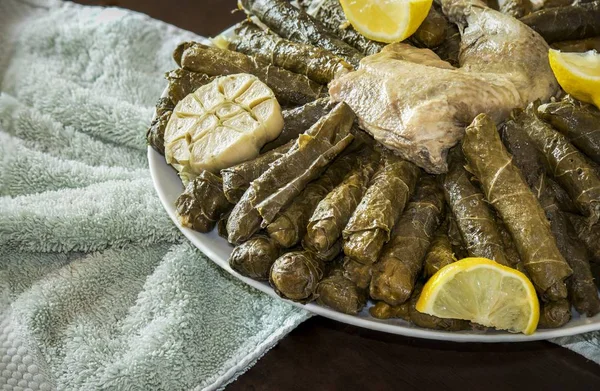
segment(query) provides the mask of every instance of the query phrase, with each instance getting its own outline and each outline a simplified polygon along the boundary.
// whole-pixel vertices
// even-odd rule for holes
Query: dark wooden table
[[[568,350],[548,342],[536,342],[512,344],[463,344],[422,340],[386,334],[350,326],[320,317],[313,317],[293,331],[228,388],[234,390],[383,390],[391,389],[408,390],[526,390],[587,390],[600,389],[600,366]],[[114,5],[145,13],[153,17],[205,36],[213,36],[244,17],[240,12],[232,12],[236,7],[236,0],[79,0],[80,3],[94,5]]]

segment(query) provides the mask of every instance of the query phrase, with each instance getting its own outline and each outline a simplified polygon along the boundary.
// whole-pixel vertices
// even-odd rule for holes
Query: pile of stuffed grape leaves
[[[468,318],[439,317],[417,310],[431,281],[466,258],[486,258],[532,282],[531,293],[539,303],[539,328],[558,328],[569,322],[573,311],[591,318],[600,312],[600,111],[596,104],[560,89],[553,75],[540,68],[539,81],[528,70],[551,47],[574,53],[600,47],[600,2],[548,1],[538,5],[526,0],[497,1],[488,8],[474,0],[442,0],[435,2],[416,31],[393,56],[409,70],[402,77],[421,79],[413,87],[393,91],[397,68],[385,63],[390,47],[363,35],[348,21],[338,0],[240,0],[239,7],[249,17],[210,45],[197,42],[182,42],[174,49],[173,58],[178,67],[164,74],[168,84],[146,133],[147,142],[177,171],[184,187],[174,206],[180,225],[203,234],[214,230],[232,246],[229,265],[239,275],[268,283],[281,298],[301,303],[315,302],[342,313],[385,319],[397,318],[423,328],[448,331],[481,330],[485,327]],[[329,93],[328,88],[340,78],[374,67],[390,76],[385,84],[344,85],[344,94]],[[521,31],[531,40],[532,64],[511,64],[511,43]],[[429,145],[445,145],[437,172],[422,163],[432,158],[427,148],[416,144],[410,153],[394,147],[411,138]],[[420,125],[414,134],[395,135],[389,130],[408,122]],[[464,84],[454,92],[452,74]],[[192,149],[202,142],[209,146],[201,151]],[[360,101],[358,109],[345,99]],[[507,24],[493,32],[485,29]],[[516,58],[527,58],[522,50]]]

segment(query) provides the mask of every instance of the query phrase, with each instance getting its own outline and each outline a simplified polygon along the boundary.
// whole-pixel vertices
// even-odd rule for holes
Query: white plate
[[[498,331],[473,331],[447,332],[420,328],[400,319],[379,320],[370,316],[368,312],[369,303],[365,309],[356,316],[340,313],[315,303],[302,304],[286,300],[286,302],[316,314],[324,316],[341,322],[379,331],[412,337],[459,342],[516,342],[540,340],[579,334],[591,331],[600,330],[600,313],[590,319],[573,311],[573,319],[566,325],[558,329],[539,330],[529,336]],[[164,157],[149,146],[147,154],[151,174],[154,186],[165,209],[173,221],[183,234],[199,249],[218,265],[235,277],[269,295],[282,300],[266,282],[256,281],[241,275],[232,269],[227,262],[233,248],[225,239],[218,236],[216,230],[206,235],[181,226],[177,218],[174,205],[177,198],[183,190],[183,186],[175,170],[166,163]],[[231,28],[223,33],[230,34]],[[167,95],[165,89],[163,96]]]

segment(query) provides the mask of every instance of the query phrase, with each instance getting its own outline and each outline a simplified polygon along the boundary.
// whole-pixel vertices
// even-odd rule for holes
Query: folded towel
[[[263,294],[229,276],[184,239],[164,211],[156,195],[147,168],[145,134],[156,100],[165,86],[164,72],[176,66],[171,57],[172,49],[182,40],[202,38],[136,13],[112,8],[97,8],[53,1],[0,1],[0,307],[0,387],[17,390],[78,390],[119,389],[160,390],[215,389],[224,386],[246,370],[283,336],[308,317],[308,313]]]
[[[136,13],[113,8],[86,7],[52,0],[1,0],[0,9],[0,386],[15,390],[91,390],[106,389],[173,390],[222,388],[242,373],[309,314],[263,294],[229,276],[184,239],[166,215],[154,191],[147,168],[144,134],[156,101],[165,85],[162,73],[176,66],[169,55],[178,42],[200,37]],[[600,363],[599,332],[555,341]]]

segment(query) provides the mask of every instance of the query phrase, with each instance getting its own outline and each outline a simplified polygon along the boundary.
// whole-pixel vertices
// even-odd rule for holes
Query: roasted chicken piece
[[[387,147],[431,173],[442,173],[447,171],[446,155],[448,150],[462,138],[466,126],[480,113],[485,113],[498,123],[506,119],[513,108],[526,106],[529,102],[539,99],[546,101],[557,92],[558,86],[547,60],[548,46],[542,37],[516,19],[493,10],[476,0],[442,0],[442,8],[447,17],[460,26],[462,39],[459,60],[460,68],[455,68],[428,49],[418,49],[403,43],[387,45],[380,53],[365,57],[361,62],[358,70],[341,76],[330,83],[329,92],[334,100],[346,102],[357,114],[361,126]]]

